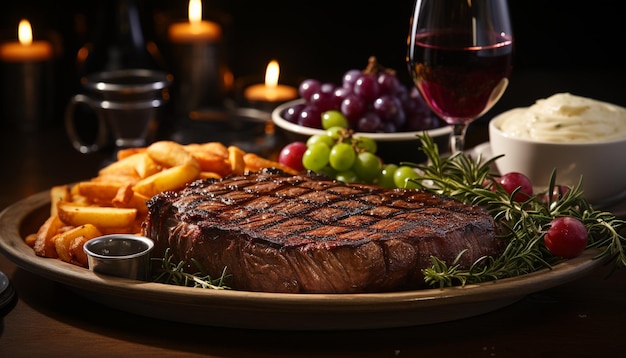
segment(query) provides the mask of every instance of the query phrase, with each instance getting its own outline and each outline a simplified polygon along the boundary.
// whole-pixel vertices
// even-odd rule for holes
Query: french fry
[[[233,174],[243,174],[245,170],[244,154],[247,154],[243,150],[238,147],[234,146],[229,146],[228,149],[229,157],[229,161],[231,166],[231,170]]]
[[[58,257],[54,244],[53,237],[66,225],[57,214],[53,216],[49,217],[39,229],[33,247],[35,254],[39,256],[55,258]]]
[[[50,197],[51,201],[50,212],[50,216],[55,216],[57,213],[57,206],[58,202],[62,202],[71,200],[71,193],[69,185],[60,185],[58,186],[53,186],[50,190]]]
[[[219,174],[214,172],[204,171],[199,174],[199,179],[218,179],[222,178],[222,175]]]
[[[121,188],[129,186],[130,185],[120,182],[89,181],[85,182],[80,182],[76,184],[78,195],[84,196],[91,202],[100,204],[105,203],[110,204],[119,192]]]
[[[136,173],[138,174],[140,178],[144,178],[157,173],[158,172],[163,169],[152,157],[145,152],[143,152],[138,156],[135,168]]]
[[[219,142],[207,142],[200,144],[191,144],[185,145],[185,149],[193,154],[199,152],[210,153],[217,156],[227,159],[229,154],[227,147],[223,143]]]
[[[72,245],[76,246],[77,245],[88,240],[102,235],[102,232],[95,226],[91,224],[84,224],[86,225],[81,225],[62,233],[57,234],[53,239],[55,249],[59,259],[66,262],[73,263],[81,263],[76,258],[76,247],[72,250]],[[81,249],[82,251],[82,244]]]
[[[287,173],[294,175],[298,173],[298,172],[291,168],[278,162],[266,159],[254,153],[247,153],[244,155],[245,169],[247,171],[258,171],[265,168],[276,168],[282,170]]]
[[[99,175],[95,177],[90,180],[92,182],[98,182],[119,183],[120,185],[129,184],[133,184],[137,182],[142,179],[137,173],[131,175],[123,174],[108,173],[103,175]]]
[[[115,177],[119,177],[124,178],[129,177],[144,178],[156,173],[162,169],[162,166],[158,163],[145,151],[139,151],[129,156],[110,164],[106,167],[101,169],[98,176],[103,177],[111,175]]]
[[[145,160],[145,153],[136,153],[131,155],[120,160],[114,162],[99,170],[98,176],[110,175],[135,177],[139,176],[136,169],[139,163]]]
[[[69,255],[69,247],[66,247],[66,244],[60,234],[58,234],[58,235],[54,237],[53,243],[55,248],[55,252],[57,253],[57,258],[63,261],[70,263],[71,259]],[[70,244],[68,243],[67,243],[68,246]]]
[[[25,243],[32,248],[34,248],[35,243],[37,239],[37,234],[35,233],[30,233],[32,234],[27,234],[25,238],[24,239]]]
[[[158,163],[168,168],[185,165],[191,165],[199,167],[198,163],[192,155],[182,145],[172,141],[158,141],[147,147],[146,151],[149,156]]]
[[[86,242],[92,239],[84,236],[78,236],[72,240],[69,246],[69,252],[70,262],[86,268],[88,267],[88,258],[86,253],[84,252],[83,247]]]
[[[104,228],[121,228],[133,226],[137,214],[137,210],[133,208],[124,208],[74,205],[73,203],[60,203],[58,206],[58,217],[65,223],[72,226],[79,226],[89,224],[96,226],[101,230]]]
[[[197,151],[199,152],[192,152],[192,155],[196,160],[199,164],[201,171],[208,172],[213,172],[218,174],[221,176],[226,176],[232,172],[231,165],[228,159],[228,156],[224,157],[220,155],[209,152]]]
[[[144,147],[136,147],[134,148],[126,148],[118,150],[116,156],[118,161],[119,161],[134,154],[141,153],[145,152],[146,148]]]
[[[134,194],[133,190],[132,189],[132,185],[128,184],[127,184],[120,187],[111,202],[115,207],[125,207],[127,204],[132,198]]]
[[[142,194],[134,191],[132,191],[132,196],[128,202],[124,203],[118,203],[114,202],[114,205],[117,207],[136,208],[138,217],[145,215],[147,213],[147,209],[146,202],[151,198]]]
[[[71,198],[70,202],[71,202],[76,205],[87,206],[92,205],[88,197],[77,194],[75,194],[71,196]],[[58,213],[58,208],[57,209],[57,215]],[[58,206],[58,202],[57,205]]]
[[[198,178],[200,171],[199,167],[189,164],[185,164],[169,168],[144,179],[143,179],[133,186],[133,191],[147,197],[151,197],[161,192],[180,189],[190,182]]]

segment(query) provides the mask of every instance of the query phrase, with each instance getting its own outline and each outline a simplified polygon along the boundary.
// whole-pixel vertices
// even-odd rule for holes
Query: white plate
[[[551,270],[544,270],[514,278],[479,284],[441,289],[430,289],[401,292],[365,294],[288,294],[222,290],[208,290],[137,281],[98,275],[86,269],[54,259],[38,257],[24,241],[26,235],[35,232],[49,214],[49,193],[45,191],[17,202],[0,213],[0,251],[18,266],[33,273],[68,286],[80,294],[92,300],[127,312],[166,320],[204,325],[256,329],[313,330],[367,329],[412,326],[448,321],[483,314],[511,304],[531,293],[547,289],[581,277],[605,261],[591,259],[598,251],[588,251],[579,257],[556,266]]]

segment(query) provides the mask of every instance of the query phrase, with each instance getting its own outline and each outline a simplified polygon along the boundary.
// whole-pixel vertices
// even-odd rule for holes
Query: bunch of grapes
[[[382,162],[376,154],[377,145],[375,141],[369,138],[352,136],[352,132],[344,127],[334,126],[327,129],[325,133],[311,136],[306,143],[306,149],[302,157],[302,163],[305,169],[324,174],[329,177],[348,183],[373,183],[381,171]]]
[[[349,128],[357,132],[382,133],[391,133],[407,131],[417,131],[435,128],[442,125],[438,118],[433,115],[414,86],[409,89],[398,80],[393,70],[386,69],[376,63],[376,59],[372,56],[365,70],[351,69],[344,74],[340,86],[332,83],[323,83],[315,79],[306,79],[299,85],[299,94],[304,102],[286,108],[280,115],[286,120],[303,126],[320,129],[322,113],[331,110],[339,110],[348,120]]]
[[[280,162],[297,170],[309,170],[346,183],[358,183],[375,184],[389,188],[411,188],[415,185],[408,180],[418,176],[412,167],[393,164],[386,164],[376,155],[377,147],[376,141],[366,136],[355,136],[353,130],[348,128],[348,120],[339,110],[329,110],[321,114],[321,124],[326,132],[310,136],[306,142],[294,142],[287,145],[282,149],[279,158]]]

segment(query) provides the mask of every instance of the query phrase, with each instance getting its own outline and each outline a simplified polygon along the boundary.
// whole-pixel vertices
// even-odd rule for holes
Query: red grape
[[[307,101],[309,101],[312,95],[320,91],[321,85],[320,81],[319,81],[315,79],[306,79],[300,83],[298,91],[299,91],[300,98],[301,97]]]
[[[292,123],[298,123],[298,119],[303,108],[307,106],[303,103],[299,103],[301,104],[296,104],[285,109],[281,114],[284,119]]]
[[[361,97],[366,101],[370,102],[376,99],[380,92],[378,83],[375,77],[369,75],[363,74],[359,77],[358,77],[353,87],[354,92]]]
[[[384,120],[391,120],[398,115],[398,111],[402,111],[402,105],[399,100],[395,97],[391,95],[382,95],[374,100],[373,104],[373,108],[376,113]]]
[[[298,124],[303,126],[320,129],[322,128],[321,119],[321,115],[322,111],[315,107],[311,105],[307,105],[300,111],[298,119]]]
[[[323,112],[328,110],[337,109],[337,103],[335,95],[332,91],[330,92],[325,92],[321,91],[313,94],[310,99],[309,103],[318,109]]]
[[[588,233],[586,228],[582,222],[575,218],[571,217],[557,217],[551,221],[550,226],[544,237],[544,241],[547,248],[553,255],[567,259],[579,256],[585,250],[588,240]]]
[[[279,163],[283,164],[295,170],[299,171],[303,171],[304,169],[302,162],[303,155],[307,148],[306,143],[298,141],[287,144],[280,152],[278,159]]]
[[[333,93],[336,87],[336,85],[330,82],[325,82],[321,84],[320,88],[320,92],[325,93]]]
[[[344,99],[341,104],[340,109],[348,119],[353,126],[367,111],[366,101],[359,96],[355,94],[348,94]]]
[[[335,108],[340,108],[341,103],[348,95],[352,93],[352,89],[350,88],[342,87],[338,87],[333,91],[334,96]]]
[[[512,194],[516,189],[521,188],[514,197],[513,200],[521,203],[527,201],[533,194],[533,189],[532,184],[529,178],[522,173],[514,172],[510,172],[503,175],[499,178],[497,180],[504,190],[510,194]]]
[[[376,132],[380,129],[382,122],[378,114],[374,112],[368,112],[357,121],[356,127],[357,131],[362,132]]]
[[[342,80],[342,85],[343,87],[352,89],[355,81],[361,75],[361,71],[356,69],[352,69],[350,70],[349,70],[343,75]]]
[[[399,81],[395,74],[385,71],[378,73],[377,81],[379,86],[380,93],[383,94],[395,95],[398,91],[401,86],[402,86]]]

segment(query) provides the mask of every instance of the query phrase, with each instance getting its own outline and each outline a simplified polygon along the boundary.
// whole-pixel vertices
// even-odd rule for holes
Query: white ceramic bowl
[[[571,186],[576,185],[582,175],[584,196],[591,203],[598,204],[612,202],[624,196],[626,189],[626,140],[591,143],[548,143],[511,137],[506,135],[500,129],[500,124],[508,113],[524,109],[516,108],[501,114],[492,119],[489,124],[489,132],[491,152],[494,156],[505,154],[502,158],[497,159],[495,163],[500,173],[505,173],[514,171],[522,173],[529,177],[537,190],[546,190],[553,170],[556,169],[556,183]]]
[[[406,161],[419,162],[423,160],[423,154],[418,150],[421,144],[417,136],[418,133],[427,133],[438,144],[441,153],[448,151],[451,128],[448,126],[441,127],[424,131],[388,133],[374,133],[356,132],[355,135],[372,138],[378,143],[378,150],[377,154],[387,163],[398,163],[402,161]],[[274,109],[272,113],[272,119],[275,125],[281,129],[286,135],[288,141],[305,141],[311,136],[317,134],[324,133],[324,130],[303,126],[290,122],[282,117],[281,114],[284,110],[294,105],[302,102],[302,98],[282,104]]]

